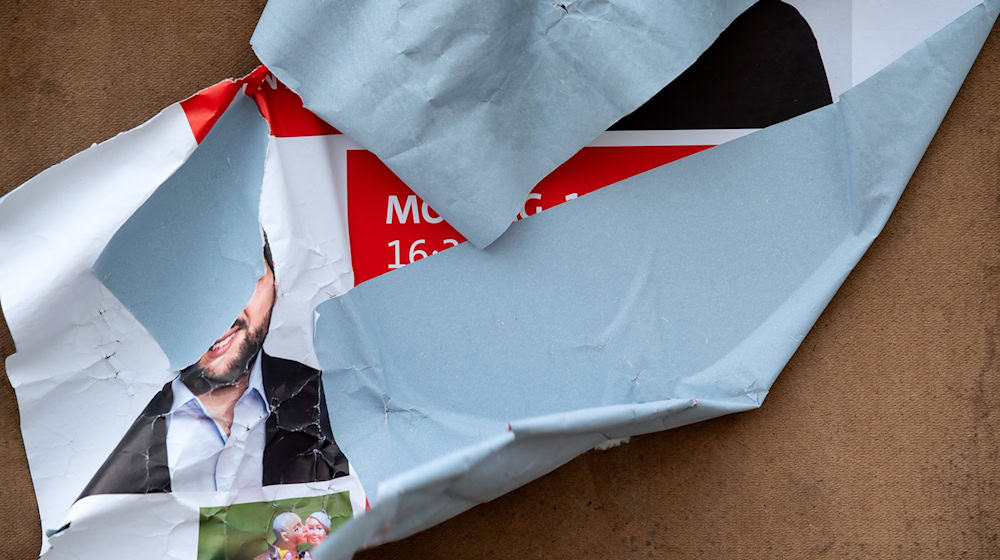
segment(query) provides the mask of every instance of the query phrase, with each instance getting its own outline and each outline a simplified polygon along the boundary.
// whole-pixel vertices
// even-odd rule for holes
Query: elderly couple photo
[[[267,547],[266,551],[257,556],[252,560],[313,560],[310,550],[323,542],[329,533],[331,521],[326,512],[318,511],[308,515],[304,522],[297,513],[289,511],[276,516],[272,525],[275,541]],[[309,549],[299,551],[300,546],[309,544]]]

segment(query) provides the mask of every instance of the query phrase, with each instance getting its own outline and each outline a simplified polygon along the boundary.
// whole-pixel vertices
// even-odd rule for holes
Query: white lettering
[[[421,213],[425,221],[434,224],[439,223],[444,220],[440,215],[430,216],[433,211],[426,202],[423,202],[421,208]]]
[[[388,196],[386,224],[392,224],[393,213],[395,213],[397,220],[402,224],[407,222],[407,217],[412,214],[413,219],[413,223],[419,223],[420,219],[417,204],[417,198],[415,194],[407,195],[405,204],[401,207],[397,194]]]
[[[427,241],[424,239],[419,239],[411,244],[409,252],[409,259],[411,263],[415,261],[428,256],[426,252],[416,248],[420,245],[424,244]]]
[[[529,200],[541,200],[542,196],[540,193],[531,192],[528,196],[528,200],[525,201],[525,205],[519,213],[518,215],[521,220],[529,216],[542,211],[544,209],[540,206],[535,206],[535,210],[532,214],[528,214],[526,205]]]

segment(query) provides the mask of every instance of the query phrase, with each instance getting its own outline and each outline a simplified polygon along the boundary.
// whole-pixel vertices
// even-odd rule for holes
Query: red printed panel
[[[248,92],[256,101],[261,113],[269,123],[271,135],[277,137],[290,137],[341,134],[337,130],[304,107],[300,97],[272,75],[264,66],[260,66],[246,78],[248,82]]]
[[[389,170],[374,154],[364,150],[347,150],[347,199],[351,252],[356,284],[461,243],[466,240]],[[693,146],[586,147],[546,177],[533,190],[517,219],[523,218],[603,187],[710,147],[706,145]]]
[[[348,150],[346,155],[347,171],[347,202],[351,255],[356,284],[465,241],[464,237],[448,224],[399,179],[373,154],[366,150]]]

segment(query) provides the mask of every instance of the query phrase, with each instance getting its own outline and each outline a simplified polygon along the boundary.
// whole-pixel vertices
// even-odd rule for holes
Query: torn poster
[[[762,1],[744,12],[680,76],[534,186],[520,204],[516,224],[486,250],[478,250],[360,143],[303,108],[301,100],[263,67],[241,80],[223,82],[163,111],[148,122],[42,173],[0,201],[0,295],[18,351],[6,364],[21,407],[22,428],[47,538],[45,558],[106,556],[108,531],[123,556],[190,558],[347,557],[359,548],[410,534],[537,477],[608,438],[639,434],[759,406],[778,372],[887,217],[996,18],[996,3],[976,7],[950,25],[952,4],[920,33],[861,53],[856,19],[863,9]],[[742,76],[749,55],[796,71],[761,81]],[[902,44],[916,48],[894,63],[883,54]]]
[[[251,41],[258,56],[279,78],[304,97],[308,107],[370,149],[454,227],[479,247],[494,241],[509,226],[532,186],[610,125],[633,110],[688,67],[752,1],[748,0],[671,0],[654,4],[631,0],[611,4],[600,2],[543,2],[524,0],[487,5],[465,0],[432,3],[370,2],[289,6],[273,3],[266,8]],[[388,125],[397,131],[391,135],[374,132]],[[502,151],[489,138],[503,139]],[[491,130],[488,138],[478,135],[484,128]]]

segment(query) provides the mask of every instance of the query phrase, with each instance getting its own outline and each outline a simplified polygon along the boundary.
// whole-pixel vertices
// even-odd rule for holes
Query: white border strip
[[[760,129],[693,129],[691,130],[645,130],[605,131],[587,146],[590,147],[645,146],[662,145],[666,146],[683,145],[718,145],[754,132]]]

